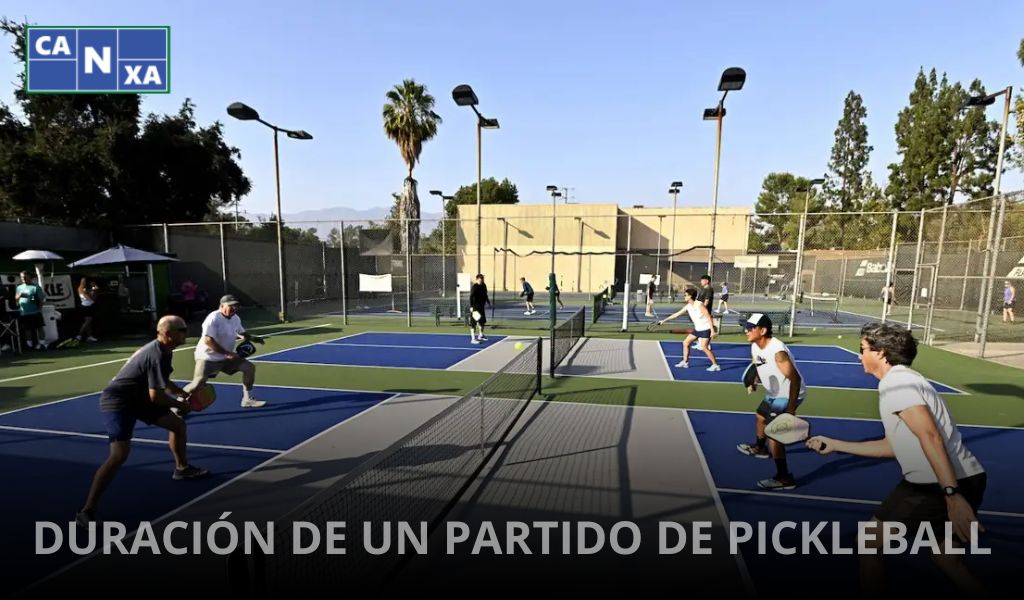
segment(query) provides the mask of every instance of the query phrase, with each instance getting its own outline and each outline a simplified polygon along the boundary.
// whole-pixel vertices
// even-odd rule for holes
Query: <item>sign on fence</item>
[[[734,268],[778,268],[778,255],[737,255],[734,259]]]

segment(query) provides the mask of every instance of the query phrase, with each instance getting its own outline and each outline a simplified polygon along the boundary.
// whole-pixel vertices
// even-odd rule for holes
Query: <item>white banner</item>
[[[646,273],[641,273],[639,277],[639,285],[645,286],[649,283],[652,278],[655,280],[655,285],[660,285],[660,276],[652,274]]]
[[[738,255],[734,257],[734,268],[778,268],[778,255]]]
[[[1024,278],[1024,258],[1023,256],[1016,266],[1010,270],[1006,277],[1008,279],[1020,279]]]
[[[457,286],[461,292],[469,292],[472,285],[473,279],[472,275],[468,273],[457,273]]]
[[[359,292],[392,292],[392,274],[376,275],[372,275],[359,273]]]
[[[43,287],[46,297],[46,303],[61,309],[74,309],[76,306],[75,301],[76,289],[73,287],[70,275],[61,275],[50,277],[44,275],[44,282]]]

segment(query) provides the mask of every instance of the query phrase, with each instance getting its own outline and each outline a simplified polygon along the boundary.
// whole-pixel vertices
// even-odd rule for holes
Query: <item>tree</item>
[[[821,195],[808,195],[806,191],[810,180],[787,173],[771,173],[765,177],[755,207],[756,216],[752,222],[748,246],[751,252],[777,252],[797,249],[800,213],[804,212],[805,204],[809,202],[807,208],[809,212],[818,212],[825,206]]]
[[[401,236],[403,254],[406,250],[405,243],[411,244],[411,253],[418,253],[420,206],[413,170],[420,158],[423,144],[436,136],[438,128],[443,119],[433,111],[435,103],[434,97],[427,93],[426,87],[417,83],[411,79],[407,79],[386,93],[387,101],[383,108],[384,131],[387,137],[395,142],[407,167],[407,174],[400,196],[399,215],[404,229],[405,220],[409,220],[408,240],[405,235]]]
[[[195,121],[193,104],[187,98],[178,114],[142,118],[140,94],[25,94],[23,74],[19,74],[20,84],[14,95],[26,120],[18,119],[8,107],[0,105],[0,207],[10,215],[51,220],[58,223],[114,229],[128,223],[198,221],[219,207],[233,202],[249,192],[251,185],[236,162],[240,152],[224,143],[220,123],[201,128]],[[0,18],[0,30],[13,36],[12,52],[18,61],[25,61],[24,25]]]
[[[886,193],[892,199],[893,207],[903,210],[916,210],[952,203],[957,191],[973,199],[991,195],[998,154],[998,124],[985,118],[984,112],[979,110],[960,110],[969,95],[984,94],[984,88],[979,80],[972,81],[969,94],[958,82],[950,86],[944,74],[940,80],[933,68],[928,76],[919,71],[907,106],[900,112],[895,128],[898,154],[902,155],[900,162],[889,164],[890,176]]]
[[[1016,161],[1019,168],[1024,169],[1024,94],[1018,94],[1015,102],[1016,130],[1017,134],[1016,139]],[[1017,53],[1017,57],[1022,67],[1024,67],[1024,39],[1022,39]]]
[[[845,99],[843,114],[835,131],[835,140],[828,165],[828,172],[823,192],[828,209],[843,213],[853,212],[862,208],[865,201],[865,181],[869,178],[868,163],[873,147],[868,144],[868,130],[865,122],[866,112],[861,95],[851,90]],[[838,240],[841,247],[845,247],[848,218],[840,214],[838,218]]]
[[[441,231],[441,227],[436,228],[427,239],[431,248],[437,248],[439,253],[444,238],[444,254],[454,254],[457,250],[457,233],[459,225],[458,205],[475,205],[477,201],[476,182],[468,185],[462,186],[453,194],[453,199],[446,202],[444,208],[443,237]],[[481,204],[517,204],[519,199],[517,186],[506,178],[500,182],[492,177],[481,180]]]
[[[330,229],[328,236],[327,244],[331,247],[336,248],[340,247],[342,244],[342,238],[341,233],[337,227],[335,227]]]

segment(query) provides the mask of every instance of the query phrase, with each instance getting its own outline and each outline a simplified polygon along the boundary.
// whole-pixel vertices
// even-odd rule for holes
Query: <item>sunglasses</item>
[[[177,327],[172,329],[174,330],[172,331],[181,332],[187,332],[189,328],[185,327]]]

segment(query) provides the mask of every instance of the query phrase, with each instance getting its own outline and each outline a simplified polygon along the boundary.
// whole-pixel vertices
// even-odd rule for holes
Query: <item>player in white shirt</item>
[[[677,318],[685,313],[689,315],[694,325],[692,332],[688,334],[683,343],[683,360],[675,365],[678,368],[688,368],[690,344],[696,340],[698,349],[702,350],[711,362],[711,366],[706,370],[710,372],[721,371],[716,358],[709,346],[711,338],[717,336],[710,314],[704,304],[697,301],[698,292],[689,287],[685,290],[686,300],[686,305],[680,310],[658,322],[659,325]]]
[[[747,339],[751,344],[752,363],[756,368],[756,376],[747,388],[748,394],[754,392],[758,381],[765,387],[765,396],[756,411],[756,440],[754,444],[739,444],[736,449],[745,454],[761,459],[773,458],[776,464],[776,474],[771,478],[758,481],[758,487],[771,490],[788,490],[796,487],[795,477],[788,470],[785,446],[773,440],[767,440],[764,427],[779,415],[787,412],[795,415],[797,408],[806,398],[806,388],[787,345],[772,335],[772,323],[769,317],[761,313],[754,313],[744,323]]]
[[[242,372],[243,393],[241,406],[245,408],[260,408],[267,402],[252,398],[252,390],[255,379],[255,365],[234,351],[236,343],[239,339],[264,344],[263,338],[246,333],[237,314],[238,299],[230,295],[225,295],[220,300],[219,308],[207,316],[202,325],[202,333],[195,350],[195,368],[193,380],[183,388],[189,394],[219,372],[231,375],[237,372]]]
[[[903,473],[903,479],[890,494],[875,513],[873,526],[866,531],[875,537],[864,540],[868,547],[881,548],[880,522],[900,522],[906,524],[909,532],[916,534],[921,524],[927,522],[937,536],[942,536],[946,522],[951,522],[955,538],[965,543],[982,501],[986,485],[986,473],[978,460],[964,445],[956,424],[945,402],[923,376],[910,368],[917,353],[917,342],[909,331],[896,324],[867,324],[861,330],[860,353],[864,371],[879,379],[879,410],[885,434],[881,439],[863,442],[842,441],[823,436],[815,436],[807,440],[806,446],[822,455],[838,452],[873,458],[896,458]],[[982,591],[981,585],[970,573],[958,554],[932,555],[936,563],[962,591],[974,594]],[[861,579],[866,594],[884,590],[883,553],[861,555]]]

